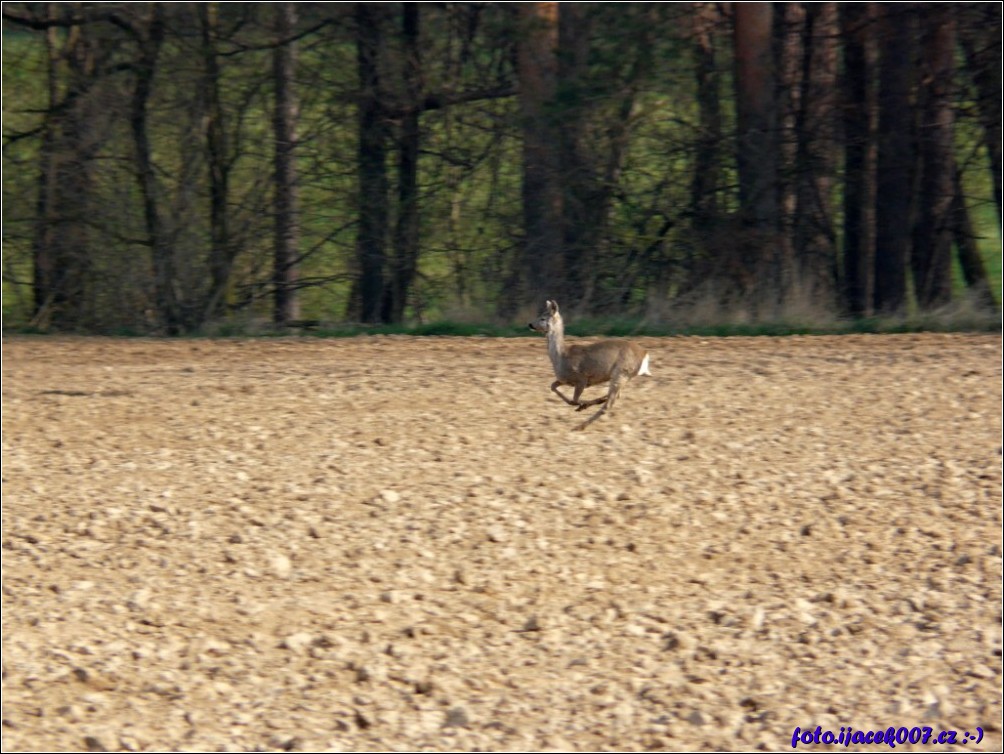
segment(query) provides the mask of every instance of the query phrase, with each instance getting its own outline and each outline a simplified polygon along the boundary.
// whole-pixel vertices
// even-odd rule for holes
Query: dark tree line
[[[236,317],[264,317],[282,326],[308,319],[396,322],[439,316],[510,317],[550,296],[583,313],[664,313],[704,299],[769,320],[807,303],[830,314],[865,316],[941,307],[966,288],[980,307],[997,308],[978,233],[999,245],[1001,214],[1001,7],[999,3],[478,3],[403,3],[8,3],[4,5],[4,299],[9,321],[58,330],[142,329],[177,334]]]
[[[958,149],[954,127],[963,84],[956,72],[956,30],[961,23],[979,38],[985,68],[1000,61],[1000,8],[945,4],[790,3],[737,5],[734,19],[738,144],[739,199],[746,242],[740,251],[751,261],[741,269],[762,289],[756,303],[783,306],[788,296],[799,294],[856,315],[902,312],[911,289],[918,306],[927,310],[947,303],[953,295],[952,252],[956,244],[967,284],[987,304],[988,281],[979,256],[973,252],[971,224],[961,182],[955,180]],[[990,166],[1000,143],[986,104],[981,111]],[[975,63],[967,73],[974,83],[987,74]],[[977,96],[985,100],[992,94],[986,86]],[[839,211],[843,214],[843,229],[836,224]]]

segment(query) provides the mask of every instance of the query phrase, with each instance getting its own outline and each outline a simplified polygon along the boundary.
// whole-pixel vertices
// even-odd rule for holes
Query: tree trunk
[[[55,109],[59,100],[58,43],[58,31],[54,26],[46,30],[46,48],[48,103],[39,158],[40,162],[34,233],[32,248],[33,266],[33,303],[32,324],[45,330],[50,320],[55,296],[54,276],[53,219],[55,212],[55,192],[58,178],[56,174],[56,149],[58,122]],[[46,3],[46,13],[48,20],[54,16],[53,3]]]
[[[837,107],[836,95],[837,79],[837,11],[835,2],[806,4],[800,105],[797,132],[797,206],[795,224],[795,247],[798,283],[803,293],[816,305],[831,311],[834,307],[837,287],[837,261],[832,196],[836,170],[835,164]]]
[[[519,3],[520,35],[517,52],[520,108],[522,120],[523,150],[523,175],[522,198],[524,229],[522,260],[519,278],[523,282],[512,303],[530,303],[556,296],[553,292],[563,278],[562,259],[562,232],[563,200],[560,182],[559,130],[555,112],[557,88],[558,6],[557,2]]]
[[[776,141],[774,107],[775,102],[771,42],[772,6],[768,3],[742,3],[735,6],[735,48],[737,109],[739,136],[738,151],[740,204],[748,222],[762,228],[773,228],[777,220],[776,183]]]
[[[913,209],[913,188],[912,181],[914,113],[911,95],[913,60],[912,11],[908,6],[884,4],[879,9],[879,44],[880,50],[877,176],[875,214],[875,269],[874,308],[877,313],[892,314],[902,311],[906,303],[906,273],[911,243],[911,220]]]
[[[180,314],[174,290],[175,280],[173,251],[165,235],[159,204],[159,194],[148,129],[148,104],[165,30],[162,3],[152,3],[150,7],[150,16],[145,30],[139,30],[139,56],[136,66],[136,77],[132,100],[130,117],[136,160],[136,174],[143,203],[143,213],[150,250],[154,284],[154,299],[157,321],[168,335],[177,335],[181,328]]]
[[[865,3],[845,3],[840,5],[840,18],[844,43],[844,158],[845,162],[843,276],[845,309],[854,317],[871,316],[874,291],[874,211],[875,189],[875,151],[873,138],[875,103],[873,80],[876,52],[872,30],[875,6]]]
[[[278,44],[273,53],[273,74],[275,89],[275,106],[273,118],[275,145],[275,212],[273,277],[274,283],[274,322],[280,327],[300,318],[300,310],[296,287],[298,276],[299,205],[296,161],[298,106],[295,77],[296,67],[296,43],[290,40],[297,23],[297,8],[294,2],[282,2],[275,5],[275,33]]]
[[[39,181],[38,216],[33,243],[35,311],[33,325],[71,331],[87,326],[91,269],[89,219],[89,202],[92,195],[93,160],[103,129],[95,123],[95,101],[90,91],[95,74],[94,42],[83,25],[74,25],[62,36],[54,27],[47,30],[48,65],[50,109],[47,113]],[[50,3],[46,10],[49,20],[55,20],[58,6]],[[64,39],[61,49],[58,41]]]
[[[951,208],[953,195],[954,143],[953,81],[955,42],[954,13],[948,4],[937,3],[920,6],[922,23],[920,73],[923,84],[920,96],[920,127],[918,135],[919,159],[918,209],[911,261],[916,298],[921,308],[933,308],[950,302],[952,292],[951,256],[952,232]]]
[[[799,2],[777,3],[774,21],[774,57],[777,74],[776,104],[778,115],[777,144],[777,183],[778,223],[777,246],[780,276],[778,294],[781,301],[787,300],[795,284],[796,262],[796,220],[799,208],[800,171],[805,167],[799,164],[799,149],[804,139],[804,115],[805,79],[807,75],[806,56],[811,54],[811,40],[807,32],[807,4]]]
[[[361,320],[366,323],[379,323],[383,318],[385,236],[388,214],[388,180],[386,170],[386,125],[381,98],[379,68],[383,42],[380,26],[381,7],[360,1],[354,8],[357,27],[357,60],[360,88],[358,116],[359,225],[356,246],[360,272],[359,289],[361,304]]]
[[[737,157],[739,177],[740,214],[746,229],[745,238],[737,246],[745,257],[735,267],[744,271],[738,286],[740,295],[754,294],[753,302],[756,307],[776,303],[782,278],[781,259],[776,246],[776,235],[778,223],[777,184],[777,145],[775,95],[776,78],[772,61],[772,38],[773,6],[769,3],[739,3],[734,6],[735,83],[738,130]]]
[[[210,208],[210,240],[209,261],[210,283],[204,315],[205,319],[219,318],[225,314],[227,305],[227,292],[234,253],[230,239],[228,202],[229,194],[229,175],[227,138],[220,92],[220,67],[215,45],[218,34],[218,3],[208,2],[198,4],[201,38],[201,51],[204,68],[204,95],[206,99],[206,155],[209,174]]]
[[[398,209],[393,238],[394,260],[388,304],[385,308],[385,320],[398,323],[403,321],[409,293],[417,272],[420,236],[418,190],[418,163],[421,139],[420,126],[421,87],[420,4],[415,2],[405,2],[402,8],[402,39],[404,50],[402,65],[402,75],[407,103],[406,111],[402,117],[399,144],[398,179]]]
[[[716,27],[720,20],[720,14],[717,3],[704,2],[695,4],[693,15],[693,48],[695,59],[699,131],[697,138],[693,177],[691,183],[691,213],[695,230],[701,232],[715,226],[718,214],[717,194],[719,187],[720,144],[722,140],[722,118],[720,102],[720,76],[716,60],[714,40]]]
[[[575,311],[587,298],[587,272],[596,240],[594,232],[599,220],[595,215],[593,190],[596,178],[591,156],[586,154],[582,131],[587,117],[585,88],[589,49],[589,28],[588,9],[583,3],[559,3],[558,16],[558,53],[556,90],[561,92],[561,106],[560,119],[563,126],[555,132],[558,140],[551,148],[556,149],[560,167],[562,230],[560,251],[563,274],[560,287],[552,287],[552,295],[560,300],[567,311]]]

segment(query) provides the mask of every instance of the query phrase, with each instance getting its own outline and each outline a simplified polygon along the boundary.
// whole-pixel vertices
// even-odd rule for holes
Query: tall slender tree
[[[953,80],[955,45],[956,40],[954,13],[949,3],[933,3],[920,6],[920,74],[923,85],[920,89],[918,143],[919,172],[918,209],[912,248],[911,264],[916,297],[920,307],[931,308],[948,303],[952,294],[952,276],[951,272],[953,175],[954,171],[953,142],[954,137]]]
[[[696,95],[698,106],[698,135],[696,141],[693,174],[691,185],[690,210],[696,232],[703,232],[716,224],[719,211],[718,194],[720,187],[720,146],[722,141],[721,78],[715,43],[716,29],[721,20],[721,14],[717,3],[704,2],[695,4],[692,17],[693,53],[695,61],[696,83]]]
[[[874,232],[875,164],[874,128],[875,122],[875,88],[873,83],[876,55],[873,32],[874,5],[866,3],[842,3],[839,7],[844,59],[843,90],[844,105],[843,120],[844,143],[843,250],[844,307],[852,316],[869,316],[872,312],[872,301],[874,293]]]
[[[777,180],[777,142],[775,96],[775,76],[772,51],[773,6],[769,3],[739,3],[734,6],[734,38],[735,86],[738,138],[737,149],[740,213],[747,231],[740,252],[749,257],[740,263],[746,279],[753,281],[746,293],[754,293],[754,302],[757,306],[775,303],[782,275],[781,260],[776,244],[778,221]]]
[[[777,150],[777,172],[778,232],[776,241],[780,278],[776,281],[778,297],[783,300],[793,292],[796,274],[796,230],[800,207],[799,202],[806,165],[801,160],[805,141],[806,79],[807,72],[806,58],[812,54],[812,38],[807,32],[812,26],[807,19],[807,2],[776,3],[773,25],[774,64],[776,72]]]
[[[42,136],[39,163],[38,189],[34,222],[34,236],[32,240],[33,292],[33,308],[31,321],[37,326],[44,325],[51,319],[52,310],[58,296],[55,275],[56,262],[52,240],[53,231],[52,220],[56,211],[56,195],[58,180],[56,147],[59,137],[59,126],[56,112],[61,100],[59,66],[60,59],[58,29],[51,25],[45,32],[47,107],[42,126]],[[45,3],[45,19],[50,22],[54,17],[55,8],[53,3]]]
[[[361,321],[368,323],[379,323],[382,319],[384,288],[386,231],[389,213],[388,205],[387,148],[387,124],[384,111],[380,69],[384,43],[381,25],[382,7],[360,1],[355,7],[357,42],[357,64],[359,80],[357,169],[359,184],[359,220],[356,247],[360,273],[359,286]]]
[[[517,47],[518,61],[519,100],[523,142],[522,169],[523,248],[516,279],[524,282],[517,291],[508,292],[513,303],[539,300],[548,295],[562,280],[562,236],[563,194],[560,183],[559,126],[556,118],[559,24],[559,2],[534,2],[519,4],[520,35]]]
[[[398,140],[397,190],[397,216],[393,234],[393,261],[389,285],[385,292],[384,320],[391,322],[403,321],[409,294],[418,269],[420,235],[419,212],[419,157],[421,142],[420,117],[422,110],[422,61],[420,39],[421,4],[414,2],[406,2],[402,4],[401,33],[403,52],[401,68],[405,106],[400,119],[400,134]]]
[[[795,243],[799,283],[817,305],[830,309],[834,308],[838,277],[833,197],[836,174],[837,128],[837,6],[832,1],[806,4],[801,81],[801,93],[797,133],[797,207],[795,227]]]
[[[158,1],[143,9],[146,17],[128,25],[138,47],[138,55],[135,67],[135,80],[131,104],[130,120],[135,152],[136,175],[143,204],[143,214],[151,257],[154,286],[154,299],[156,318],[160,327],[168,334],[175,335],[181,331],[183,324],[175,289],[176,284],[173,248],[167,236],[160,203],[161,194],[152,152],[149,121],[149,104],[161,49],[165,38],[164,6]]]
[[[281,2],[274,5],[274,20],[276,44],[273,54],[273,76],[275,91],[273,122],[275,145],[274,163],[275,213],[273,273],[274,295],[273,319],[277,325],[284,325],[301,317],[296,285],[298,281],[299,195],[296,161],[298,106],[296,87],[297,50],[293,36],[297,22],[297,4],[292,2]]]
[[[236,251],[231,236],[229,207],[231,159],[227,135],[226,115],[221,98],[221,68],[217,45],[219,34],[219,6],[214,1],[197,4],[200,39],[200,50],[203,66],[203,88],[205,123],[205,151],[209,177],[210,216],[210,231],[209,266],[210,282],[203,314],[204,319],[220,318],[225,314],[232,265]]]
[[[557,149],[560,173],[556,176],[562,192],[561,260],[563,271],[560,289],[554,289],[554,295],[563,301],[566,309],[573,310],[587,297],[587,273],[590,253],[596,241],[594,230],[602,220],[594,214],[600,209],[595,206],[596,175],[591,155],[587,154],[583,136],[589,117],[587,103],[590,21],[588,6],[580,3],[558,3],[558,44],[557,51],[556,96],[560,102],[552,103],[551,107],[560,109],[560,116],[563,127],[557,130],[558,142],[551,147]]]
[[[881,313],[897,313],[905,307],[907,299],[907,269],[910,253],[913,210],[914,114],[912,95],[914,47],[911,8],[902,5],[882,4],[880,10],[878,28],[880,50],[877,175],[875,214],[875,269],[874,310]]]
[[[102,116],[97,96],[104,67],[92,19],[87,16],[66,18],[67,9],[53,3],[46,5],[42,25],[46,32],[49,102],[45,118],[35,233],[33,245],[35,308],[34,322],[39,326],[70,330],[87,326],[90,310],[92,259],[91,201],[95,168],[94,159],[103,140]]]

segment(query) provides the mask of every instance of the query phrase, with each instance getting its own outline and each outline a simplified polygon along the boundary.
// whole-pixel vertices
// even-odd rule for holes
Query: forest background
[[[439,322],[513,324],[551,297],[575,317],[653,327],[735,324],[805,326],[917,322],[999,323],[1001,290],[1001,3],[24,3],[3,3],[3,318],[5,331],[181,334],[356,325],[413,327]]]

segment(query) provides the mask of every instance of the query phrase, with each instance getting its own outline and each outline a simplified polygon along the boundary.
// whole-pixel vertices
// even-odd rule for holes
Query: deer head
[[[552,330],[552,324],[555,320],[560,317],[558,306],[556,302],[552,300],[547,300],[544,309],[537,319],[529,324],[529,328],[534,331],[546,334]]]

